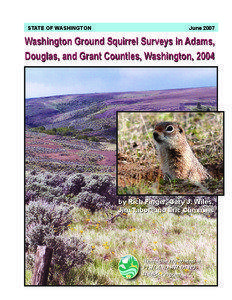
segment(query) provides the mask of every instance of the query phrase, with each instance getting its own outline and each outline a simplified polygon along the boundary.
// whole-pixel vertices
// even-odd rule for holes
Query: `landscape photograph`
[[[157,196],[149,192],[154,186],[153,180],[157,170],[150,129],[151,118],[140,114],[144,111],[165,113],[179,111],[198,114],[198,119],[192,122],[199,122],[204,114],[216,116],[218,99],[217,68],[185,68],[181,67],[159,68],[100,68],[25,67],[25,196],[25,286],[47,285],[52,286],[84,286],[164,285],[213,286],[217,284],[217,196],[213,195],[197,195],[196,189],[188,195],[176,195],[176,190],[181,189],[181,183],[176,182],[170,187],[165,186],[160,178]],[[137,275],[131,280],[128,272],[126,279],[121,275],[119,265],[126,255],[132,255],[138,260]],[[212,168],[218,179],[209,189],[214,188],[221,192],[223,188],[223,173],[222,152],[220,155],[212,157]],[[118,120],[117,116],[123,111],[132,113]],[[196,132],[192,138],[202,138],[202,132]],[[118,128],[123,128],[124,137],[118,132]],[[201,163],[207,162],[208,151]],[[222,151],[219,141],[215,149]],[[206,136],[205,143],[209,143],[210,137]],[[125,172],[122,179],[120,171]]]

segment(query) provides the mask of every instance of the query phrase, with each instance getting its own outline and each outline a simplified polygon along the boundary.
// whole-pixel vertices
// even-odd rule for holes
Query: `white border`
[[[2,260],[1,269],[1,292],[8,297],[30,299],[51,298],[62,299],[70,297],[74,299],[80,298],[107,299],[121,295],[138,299],[163,297],[196,299],[196,297],[213,299],[222,298],[228,299],[227,295],[231,294],[230,280],[231,276],[231,202],[231,151],[231,130],[232,126],[231,101],[231,31],[231,9],[227,0],[218,2],[197,0],[188,2],[184,1],[162,1],[158,3],[154,1],[131,1],[119,0],[114,2],[104,1],[87,1],[83,4],[76,1],[46,1],[42,0],[38,2],[25,1],[4,3],[2,7],[1,30],[1,56],[3,65],[1,78],[3,94],[1,94],[1,131],[3,138],[1,149],[1,180],[3,192],[1,199],[1,256]],[[24,226],[23,211],[23,93],[23,33],[23,22],[107,22],[146,22],[150,23],[167,22],[219,22],[219,31],[217,41],[218,47],[217,54],[219,65],[219,110],[225,110],[225,128],[226,196],[219,198],[219,287],[130,287],[86,287],[70,288],[66,287],[52,288],[24,288],[23,283],[23,230]]]

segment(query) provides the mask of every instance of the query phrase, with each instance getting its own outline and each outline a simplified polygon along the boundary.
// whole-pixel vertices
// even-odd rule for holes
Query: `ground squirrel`
[[[184,131],[180,125],[176,123],[172,122],[161,122],[156,125],[153,135],[155,142],[161,168],[163,175],[167,178],[173,179],[175,178],[188,180],[193,183],[197,184],[206,179],[210,177],[210,176],[195,156],[192,151],[187,141]]]

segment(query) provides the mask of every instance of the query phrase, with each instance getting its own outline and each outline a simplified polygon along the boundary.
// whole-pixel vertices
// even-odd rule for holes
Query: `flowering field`
[[[115,153],[115,145],[111,144],[79,140],[69,137],[55,136],[42,133],[27,131],[26,134],[26,153],[25,160],[27,168],[40,168],[52,170],[63,170],[70,171],[74,170],[84,172],[90,172],[97,171],[109,173],[115,172],[115,166],[116,162]]]

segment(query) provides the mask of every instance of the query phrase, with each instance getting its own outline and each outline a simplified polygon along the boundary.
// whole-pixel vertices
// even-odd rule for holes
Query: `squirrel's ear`
[[[183,130],[181,126],[179,125],[178,124],[179,130],[180,131],[178,132],[183,133]]]

